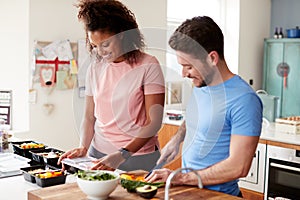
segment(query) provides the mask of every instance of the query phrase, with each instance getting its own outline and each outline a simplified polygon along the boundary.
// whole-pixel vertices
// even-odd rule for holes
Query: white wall
[[[160,62],[162,66],[166,66],[166,60],[165,56],[166,48],[166,43],[167,11],[167,0],[121,0],[135,15],[138,23],[145,37],[145,41],[147,46],[147,52],[152,54],[156,56]]]
[[[34,84],[34,88],[38,91],[37,99],[37,103],[30,105],[30,132],[17,135],[22,138],[29,138],[43,142],[50,146],[65,150],[78,146],[79,142],[79,132],[78,132],[83,104],[83,99],[78,98],[77,90],[55,90],[48,96],[47,91],[39,86],[39,84]],[[30,19],[29,26],[30,50],[33,46],[34,40],[45,41],[51,41],[63,39],[68,39],[72,42],[75,42],[79,39],[84,38],[84,33],[81,25],[77,20],[77,10],[73,5],[77,0],[30,0]],[[151,27],[155,26],[162,27],[166,27],[166,13],[166,1],[157,0],[151,1],[142,0],[144,1],[127,0],[123,3],[128,6],[135,14],[141,28]],[[49,116],[44,113],[42,108],[44,103],[51,103],[55,105],[54,111]],[[162,63],[164,58],[160,51],[152,50]],[[155,17],[153,11],[155,8]],[[159,7],[155,6],[160,3]]]
[[[33,87],[37,90],[37,103],[30,105],[30,132],[21,136],[43,142],[50,146],[62,149],[67,149],[73,147],[78,144],[79,138],[74,119],[73,108],[73,90],[55,90],[49,95],[47,95],[47,91],[39,86],[41,85],[36,83]],[[68,39],[72,42],[76,42],[79,38],[84,38],[84,33],[81,24],[77,21],[76,14],[76,7],[73,6],[75,0],[30,0],[30,13],[29,30],[30,50],[32,51],[35,40],[40,41],[50,41]],[[55,107],[53,113],[46,115],[43,110],[43,105],[46,103],[52,103]]]
[[[29,118],[28,113],[29,108],[28,103],[28,82],[29,78],[28,55],[28,45],[29,29],[28,25],[29,19],[29,0],[1,0],[0,3],[0,71],[0,90],[13,90],[12,121],[13,121],[12,128],[15,130],[20,130],[24,131],[29,129]]]
[[[263,43],[264,39],[269,37],[271,9],[271,0],[240,0],[240,28],[239,51],[239,68],[238,72],[248,83],[250,79],[253,79],[253,88],[256,90],[261,89],[262,83],[263,61]]]
[[[224,55],[228,66],[231,71],[236,74],[238,73],[238,69],[239,65],[238,66],[239,56],[238,58],[239,50],[239,44],[240,16],[240,0],[236,0],[224,1],[220,0],[224,4],[223,7],[223,12],[222,16],[225,16],[223,20],[224,25],[223,23],[224,30],[222,30],[224,35]]]

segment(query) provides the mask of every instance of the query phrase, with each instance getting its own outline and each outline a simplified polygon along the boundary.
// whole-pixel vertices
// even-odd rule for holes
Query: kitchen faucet
[[[178,169],[173,171],[168,177],[166,181],[165,192],[165,198],[163,199],[168,200],[169,200],[169,191],[171,183],[172,178],[179,172],[183,171],[184,170],[188,170],[196,174],[196,175],[198,179],[198,186],[200,189],[203,188],[203,187],[200,175],[193,169],[191,168],[180,168]]]

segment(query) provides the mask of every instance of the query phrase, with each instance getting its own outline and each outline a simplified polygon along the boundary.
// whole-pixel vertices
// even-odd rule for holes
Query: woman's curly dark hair
[[[124,5],[120,2],[116,0],[79,0],[75,6],[79,9],[77,18],[78,17],[79,21],[83,22],[86,34],[86,40],[90,53],[92,53],[92,47],[89,41],[87,36],[89,31],[93,32],[96,31],[111,33],[116,34],[123,33],[122,46],[122,51],[126,60],[131,64],[137,62],[139,57],[145,46],[144,38],[138,27],[134,14]]]

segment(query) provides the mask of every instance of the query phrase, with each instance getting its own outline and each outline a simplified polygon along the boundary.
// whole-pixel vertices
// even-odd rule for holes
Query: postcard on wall
[[[57,80],[56,89],[62,90],[67,89],[73,89],[76,85],[77,80],[76,75],[69,74],[67,71],[58,71],[56,72]]]
[[[49,66],[44,66],[40,68],[40,82],[42,87],[50,87],[54,85],[55,79],[55,67]]]

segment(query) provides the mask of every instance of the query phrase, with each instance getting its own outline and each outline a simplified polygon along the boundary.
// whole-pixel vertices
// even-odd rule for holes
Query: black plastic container
[[[65,164],[64,165],[65,171],[66,169],[68,173],[73,174],[77,173],[79,170],[79,169],[69,165]]]
[[[31,171],[39,169],[44,170],[46,169],[46,166],[44,165],[36,165],[32,166],[19,169],[22,171],[24,179],[29,182],[34,183],[36,183],[35,175],[34,174],[36,173],[28,173]]]
[[[42,164],[46,164],[57,168],[61,168],[62,167],[60,163],[60,165],[57,165],[57,162],[61,154],[65,153],[64,152],[60,150],[52,148],[45,148],[47,149],[43,149],[35,150],[31,151],[32,157],[33,160]],[[50,152],[54,152],[57,156],[58,157],[48,157],[48,155]]]
[[[46,148],[45,144],[43,147],[33,148],[27,148],[25,149],[21,148],[21,145],[24,143],[28,143],[43,144],[38,142],[32,141],[28,140],[30,141],[11,142],[13,149],[14,153],[30,159],[32,159],[32,153],[29,151],[33,151],[41,149],[45,149]]]
[[[65,172],[64,174],[59,176],[48,178],[40,178],[36,176],[35,175],[36,184],[41,187],[47,187],[55,185],[64,184],[66,180],[67,173]]]

